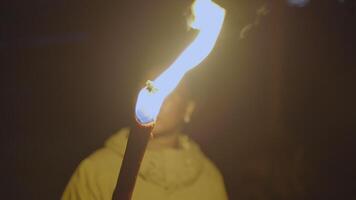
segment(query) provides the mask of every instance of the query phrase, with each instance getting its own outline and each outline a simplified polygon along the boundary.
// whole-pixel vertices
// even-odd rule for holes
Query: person
[[[134,200],[224,200],[228,199],[224,184],[223,177],[215,165],[206,157],[197,144],[182,131],[184,124],[189,123],[194,109],[194,102],[189,100],[187,87],[181,84],[178,87],[164,102],[157,118],[156,124],[152,132],[153,136],[148,143],[146,151],[140,168],[132,198]],[[61,199],[64,200],[86,200],[97,199],[110,200],[112,196],[125,150],[127,139],[130,129],[128,128],[123,128],[107,140],[104,147],[98,150],[82,161],[75,171],[66,187]]]

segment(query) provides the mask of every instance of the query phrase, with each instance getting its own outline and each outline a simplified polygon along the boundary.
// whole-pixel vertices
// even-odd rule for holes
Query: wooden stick
[[[112,200],[130,200],[132,196],[134,189],[137,176],[145,151],[146,147],[152,131],[153,126],[142,126],[136,123],[132,128],[129,134],[126,149],[117,181],[117,183],[113,193]]]

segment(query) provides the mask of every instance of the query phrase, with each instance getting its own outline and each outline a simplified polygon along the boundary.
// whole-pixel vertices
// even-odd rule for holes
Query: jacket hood
[[[189,139],[189,137],[183,134],[179,134],[179,148],[166,148],[158,150],[153,150],[148,147],[146,150],[139,172],[139,177],[154,184],[158,185],[166,190],[173,190],[193,184],[199,177],[203,169],[203,162],[205,157],[196,143]],[[106,141],[105,148],[108,148],[112,150],[122,158],[124,155],[127,141],[130,130],[129,128],[122,129],[112,136]]]

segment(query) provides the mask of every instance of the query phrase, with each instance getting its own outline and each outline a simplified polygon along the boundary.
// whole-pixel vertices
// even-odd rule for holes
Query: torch
[[[191,43],[165,71],[152,81],[147,81],[145,87],[140,90],[137,100],[135,110],[135,115],[136,119],[129,136],[125,153],[121,166],[121,168],[115,189],[112,198],[114,200],[127,200],[131,199],[140,165],[149,139],[152,135],[153,128],[161,107],[166,97],[176,88],[180,81],[187,72],[200,64],[209,54],[212,50],[217,40],[223,24],[225,16],[225,10],[211,0],[195,0],[191,7],[193,16],[193,20],[189,24],[191,28],[198,30],[199,32],[195,39]]]

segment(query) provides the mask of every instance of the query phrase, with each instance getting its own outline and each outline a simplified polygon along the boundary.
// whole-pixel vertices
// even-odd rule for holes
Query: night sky
[[[269,1],[221,0],[216,1],[227,10],[226,21],[214,51],[199,67],[188,74],[187,78],[197,105],[192,121],[186,128],[186,132],[199,143],[204,152],[214,161],[223,174],[230,199],[352,199],[356,197],[355,179],[356,125],[356,2],[352,0]],[[0,30],[1,136],[1,199],[59,199],[71,175],[81,160],[103,145],[106,139],[117,130],[130,124],[133,118],[133,105],[143,76],[153,66],[168,66],[196,35],[195,31],[187,31],[185,19],[190,0],[85,1],[47,0],[23,1],[8,1],[0,6]],[[249,24],[253,24],[242,39],[239,34]],[[257,12],[261,7],[265,10],[264,14]]]

